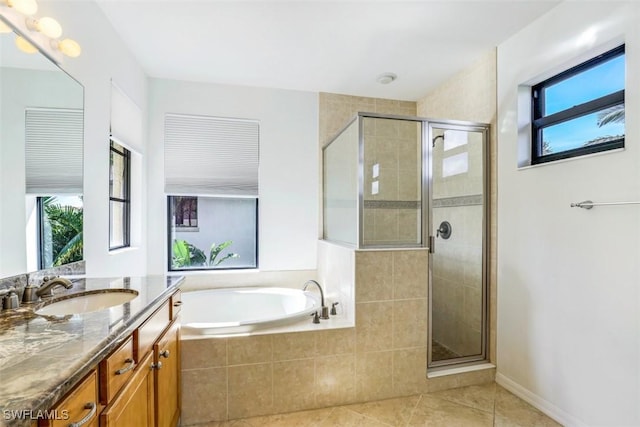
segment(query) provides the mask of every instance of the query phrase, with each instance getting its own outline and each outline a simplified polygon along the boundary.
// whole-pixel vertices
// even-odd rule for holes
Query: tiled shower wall
[[[493,381],[494,369],[430,379],[426,379],[427,337],[427,250],[410,250],[406,251],[355,251],[356,328],[234,338],[215,338],[182,341],[183,425],[285,412],[409,395]]]
[[[421,240],[421,189],[422,173],[421,122],[404,121],[392,119],[364,118],[364,174],[363,241],[365,245],[419,244]]]
[[[490,124],[489,144],[490,168],[485,173],[489,174],[489,250],[489,359],[493,362],[495,357],[496,317],[496,220],[495,216],[497,196],[496,175],[496,51],[492,50],[470,67],[449,79],[417,103],[417,115],[435,119],[472,121]],[[439,337],[463,348],[477,339],[477,333],[473,333],[465,325],[470,322],[476,323],[478,319],[470,318],[478,313],[478,309],[468,312],[470,308],[464,306],[464,292],[472,293],[479,291],[468,285],[473,281],[460,268],[452,266],[466,265],[466,258],[477,245],[478,234],[467,233],[465,241],[459,241],[460,248],[451,248],[450,263],[442,266],[440,279],[456,285],[443,291],[445,299],[444,308],[433,307],[433,316],[440,316],[448,326],[445,330],[446,337]],[[436,226],[442,220],[453,217],[460,218],[460,224],[470,224],[481,216],[477,211],[480,207],[471,203],[462,203],[455,207],[433,208],[433,222]],[[442,199],[449,196],[441,193]],[[476,225],[468,229],[478,229]],[[455,183],[451,190],[456,190]],[[473,269],[466,268],[470,273]],[[471,302],[473,297],[466,300]],[[459,194],[469,194],[473,192]]]
[[[416,233],[416,222],[411,219],[416,216],[417,209],[402,209],[388,205],[388,201],[395,202],[402,198],[411,199],[411,195],[404,194],[411,188],[403,185],[403,194],[399,194],[398,180],[407,177],[407,173],[401,176],[398,166],[401,142],[416,143],[410,129],[400,129],[397,123],[377,121],[364,129],[367,139],[365,156],[369,161],[365,168],[369,172],[378,153],[384,158],[384,164],[380,164],[381,174],[385,178],[380,183],[381,194],[372,197],[370,191],[364,193],[369,195],[368,209],[365,209],[364,236],[368,243],[387,243],[392,241],[412,239]],[[320,147],[324,147],[345,127],[349,120],[359,112],[412,116],[416,115],[416,102],[351,96],[327,93],[319,93],[319,135]],[[365,187],[371,188],[371,173],[366,173]],[[406,225],[410,225],[412,232],[408,237],[403,231],[407,229]],[[406,153],[407,164],[411,161],[410,153]],[[322,237],[322,228],[318,235]],[[416,187],[413,181],[411,187]]]

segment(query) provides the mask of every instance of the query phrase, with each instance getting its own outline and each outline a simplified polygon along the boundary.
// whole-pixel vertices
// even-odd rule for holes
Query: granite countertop
[[[36,315],[33,311],[34,306],[25,304],[16,310],[4,310],[0,312],[0,426],[30,426],[38,411],[48,410],[95,366],[114,349],[180,286],[183,277],[150,276],[125,278],[90,278],[75,280],[73,288],[68,290],[58,287],[54,291],[54,297],[92,290],[124,288],[137,291],[139,295],[129,302],[122,305],[99,311],[56,318]],[[20,419],[16,418],[16,413],[10,411],[29,411]]]

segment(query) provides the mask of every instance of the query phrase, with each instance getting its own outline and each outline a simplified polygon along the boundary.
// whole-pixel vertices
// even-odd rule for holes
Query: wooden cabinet
[[[66,427],[73,423],[88,427],[98,427],[98,418],[97,416],[99,408],[98,395],[98,383],[96,370],[92,370],[90,374],[84,379],[63,399],[54,406],[50,412],[55,419],[47,420],[40,420],[39,425],[42,427]]]
[[[130,379],[136,366],[134,358],[134,352],[133,337],[129,337],[126,341],[115,350],[110,356],[106,358],[99,364],[100,384],[100,402],[105,405],[112,401],[112,400],[120,390]]]
[[[153,365],[152,367],[153,354],[148,354],[138,365],[129,381],[118,396],[100,415],[100,427],[145,426],[153,426],[155,413],[154,407],[155,403],[153,398],[154,392]]]
[[[176,427],[180,416],[180,359],[179,326],[180,294],[179,290],[170,297],[107,357],[82,381],[71,390],[53,409],[68,411],[68,419],[64,421],[45,420],[40,422],[40,427],[55,427],[68,426],[70,422],[86,421],[82,425],[88,427]]]
[[[176,427],[180,413],[180,394],[179,390],[180,384],[179,380],[180,364],[179,337],[179,324],[175,322],[172,325],[154,345],[154,350],[155,364],[157,368],[154,373],[155,379],[155,391],[156,427]]]

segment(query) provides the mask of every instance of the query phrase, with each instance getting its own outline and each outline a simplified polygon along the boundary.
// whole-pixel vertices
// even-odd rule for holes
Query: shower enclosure
[[[488,125],[469,122],[431,120],[422,118],[364,113],[358,113],[336,137],[323,148],[323,236],[325,240],[351,245],[360,250],[429,250],[429,311],[423,315],[428,318],[428,364],[430,368],[485,360],[487,356],[487,222],[487,149]]]

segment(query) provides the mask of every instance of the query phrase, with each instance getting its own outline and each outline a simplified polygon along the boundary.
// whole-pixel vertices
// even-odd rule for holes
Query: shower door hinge
[[[434,253],[434,251],[435,239],[433,235],[429,235],[431,236],[428,236],[428,247],[429,253]]]

